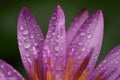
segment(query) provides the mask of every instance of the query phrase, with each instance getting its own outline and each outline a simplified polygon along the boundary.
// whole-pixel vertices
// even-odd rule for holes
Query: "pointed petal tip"
[[[58,5],[57,6],[54,10],[51,16],[49,26],[51,25],[55,26],[58,25],[56,26],[60,25],[65,24],[65,17],[63,9]],[[54,24],[53,25],[53,23],[54,23]]]
[[[24,16],[26,19],[26,17],[30,17],[34,15],[32,13],[29,9],[29,7],[28,9],[25,5],[20,11],[19,16],[19,18]]]
[[[59,13],[63,13],[63,10],[61,6],[59,5],[56,6],[56,11]]]
[[[98,9],[94,14],[98,16],[103,17],[103,13],[101,9]]]
[[[56,8],[61,8],[61,6],[59,5],[57,5]]]
[[[24,6],[21,10],[20,12],[29,12],[30,10],[29,11],[28,7]]]

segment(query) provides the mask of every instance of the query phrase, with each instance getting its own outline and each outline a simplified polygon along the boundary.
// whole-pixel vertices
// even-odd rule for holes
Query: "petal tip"
[[[98,9],[95,13],[95,15],[101,16],[102,18],[103,14],[103,13],[101,9]]]
[[[25,5],[21,10],[19,14],[19,17],[25,17],[23,18],[31,17],[32,16],[32,12],[28,9],[30,8],[27,8]]]
[[[21,10],[20,12],[22,13],[23,12],[29,12],[30,11],[25,5]]]
[[[62,14],[63,12],[63,10],[61,6],[59,5],[57,5],[56,10],[57,12]]]

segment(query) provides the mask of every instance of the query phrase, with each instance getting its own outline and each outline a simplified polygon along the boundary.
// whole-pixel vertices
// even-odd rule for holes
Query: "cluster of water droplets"
[[[0,60],[0,80],[17,80],[15,79],[20,80],[22,80],[22,78],[20,74],[11,67],[11,66],[4,62]]]
[[[25,68],[29,69],[29,66],[34,64],[35,57],[36,58],[37,58],[39,54],[42,56],[40,53],[41,53],[42,45],[43,47],[43,42],[44,38],[42,33],[40,29],[39,30],[39,26],[35,20],[35,18],[29,13],[28,15],[30,16],[24,16],[24,18],[20,16],[18,23],[19,23],[18,26],[18,41],[21,57],[24,64]]]
[[[64,14],[60,11],[62,10],[57,10],[60,8],[56,8],[52,15],[49,23],[49,27],[45,42],[44,43],[43,58],[46,63],[47,60],[49,56],[51,61],[51,64],[50,68],[52,69],[52,74],[57,77],[61,78],[63,77],[62,75],[65,70],[65,63],[66,65],[65,61],[66,57],[65,54],[66,50],[64,49],[66,49],[66,45],[64,44],[66,44],[65,37],[65,31],[64,27],[65,29],[65,25],[64,22],[65,24],[63,17],[62,19],[63,15]],[[55,78],[54,76],[53,78]],[[44,64],[43,65],[44,67]]]

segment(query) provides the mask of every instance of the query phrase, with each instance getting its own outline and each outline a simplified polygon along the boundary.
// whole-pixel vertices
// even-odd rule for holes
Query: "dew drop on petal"
[[[38,43],[36,42],[34,42],[34,46],[38,46]]]
[[[23,35],[27,35],[29,31],[27,30],[23,30],[22,34],[23,32]]]
[[[90,33],[87,38],[91,38],[92,35]]]
[[[81,36],[85,36],[85,32],[81,32],[80,36],[81,34]]]
[[[78,45],[80,46],[84,43],[81,42],[79,42]]]
[[[85,49],[84,46],[81,50],[82,52],[86,50]]]
[[[59,47],[55,47],[55,51],[59,51]]]
[[[23,30],[24,29],[23,26],[20,26],[20,30]]]
[[[33,39],[34,37],[34,35],[31,35],[30,38]]]
[[[12,73],[13,72],[9,71],[8,70],[7,75],[11,75]]]
[[[25,43],[24,46],[25,49],[27,49],[31,47],[31,44],[29,43]]]

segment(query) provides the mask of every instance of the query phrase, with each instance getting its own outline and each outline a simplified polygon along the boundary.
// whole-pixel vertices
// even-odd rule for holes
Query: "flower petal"
[[[108,53],[108,54],[105,58],[98,66],[92,74],[91,78],[92,76],[92,80],[93,80],[98,76],[100,75],[101,76],[101,80],[117,80],[120,76],[120,45],[116,47]]]
[[[44,38],[42,32],[39,27],[39,26],[36,21],[34,16],[33,15],[29,10],[28,8],[24,7],[21,11],[18,19],[17,32],[18,42],[20,53],[22,60],[23,63],[26,70],[30,77],[30,69],[28,69],[32,66],[34,66],[35,59],[38,59],[38,55],[39,56],[39,60],[40,62],[38,63],[42,63],[42,54],[43,42]],[[41,66],[42,68],[42,64],[38,64]]]
[[[66,37],[67,41],[67,48],[69,46],[73,38],[77,32],[78,30],[86,19],[87,19],[89,15],[87,10],[85,10],[87,9],[83,10],[80,12],[79,13],[75,18],[71,24],[70,25],[67,32],[66,36],[67,38]]]
[[[89,71],[90,72],[92,71],[94,67],[98,56],[100,51],[102,42],[103,34],[103,17],[102,12],[103,11],[99,10],[97,11],[86,20],[79,29],[74,37],[74,38],[71,43],[69,47],[68,52],[69,54],[68,55],[73,57],[73,59],[72,74],[74,75],[80,66],[80,64],[82,64],[84,59],[88,56],[90,56],[90,60],[89,61],[88,59],[89,63],[83,67],[87,67],[87,68]],[[86,63],[88,62],[83,62]]]
[[[65,20],[64,13],[61,7],[58,5],[54,11],[52,15],[50,20],[48,32],[46,38],[44,45],[43,59],[45,59],[42,61],[45,61],[43,65],[44,65],[44,68],[48,65],[47,60],[51,61],[50,62],[50,66],[49,64],[51,70],[52,70],[53,79],[51,80],[56,80],[56,78],[61,78],[63,79],[64,74],[63,74],[65,69],[66,61],[66,41],[65,37],[66,39],[65,24]]]
[[[0,80],[25,80],[14,68],[2,60],[0,58]]]

